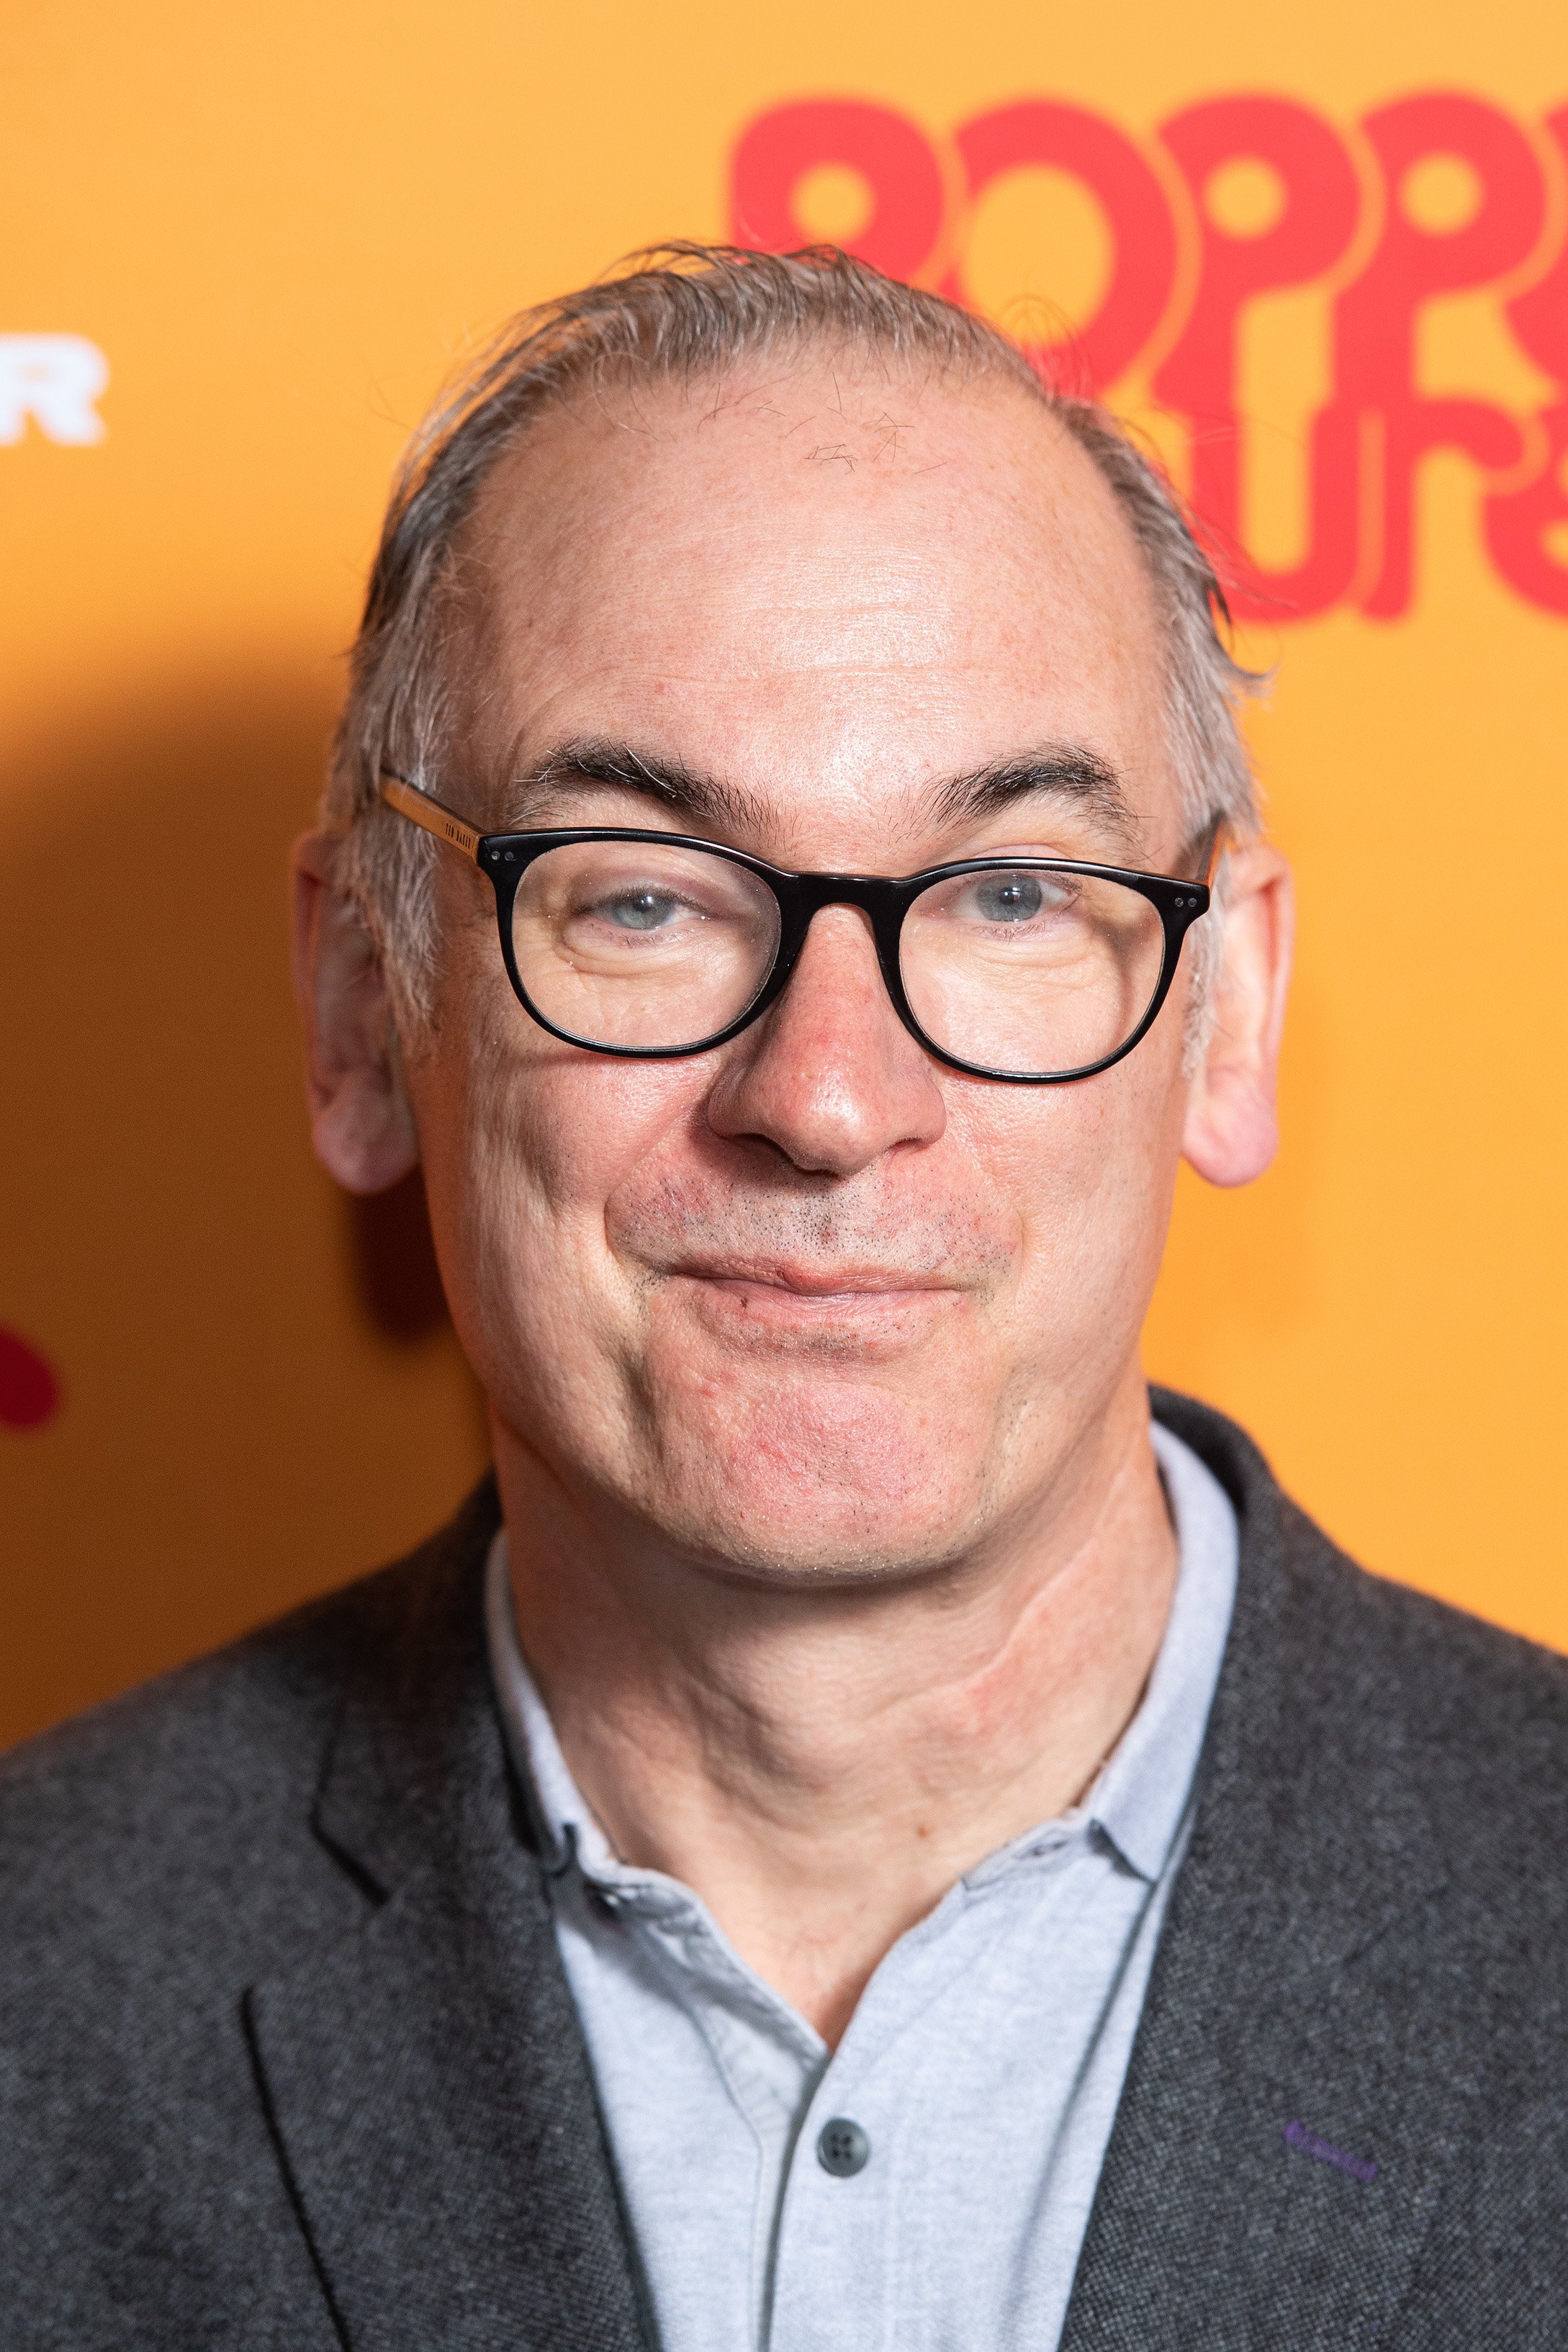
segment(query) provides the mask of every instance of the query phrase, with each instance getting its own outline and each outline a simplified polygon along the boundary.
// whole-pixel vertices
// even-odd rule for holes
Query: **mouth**
[[[716,1284],[776,1291],[794,1299],[828,1301],[905,1296],[967,1287],[955,1275],[853,1263],[824,1266],[801,1262],[736,1256],[679,1258],[666,1269],[669,1276]]]
[[[958,1306],[973,1286],[950,1275],[861,1265],[827,1267],[742,1259],[685,1259],[665,1269],[667,1279],[690,1287],[698,1305],[733,1333],[825,1336],[910,1337],[934,1316]]]

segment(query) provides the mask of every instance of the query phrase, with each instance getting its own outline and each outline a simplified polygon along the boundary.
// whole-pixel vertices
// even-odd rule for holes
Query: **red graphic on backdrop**
[[[1343,143],[1327,122],[1298,101],[1271,97],[1238,97],[1199,103],[1169,120],[1161,133],[1190,188],[1201,193],[1215,172],[1240,159],[1266,162],[1278,174],[1282,201],[1274,223],[1251,237],[1226,231],[1196,202],[1199,266],[1194,297],[1182,331],[1152,379],[1156,395],[1190,427],[1192,502],[1224,547],[1241,545],[1240,467],[1244,427],[1237,399],[1239,326],[1249,299],[1316,282],[1342,261],[1359,228],[1363,209],[1362,185]],[[1248,584],[1254,600],[1304,616],[1325,610],[1347,595],[1360,553],[1357,484],[1360,440],[1356,412],[1350,404],[1333,403],[1314,422],[1308,474],[1307,554],[1291,572],[1269,573],[1253,562]]]
[[[1543,410],[1536,421],[1546,443],[1542,464],[1531,479],[1512,493],[1489,497],[1485,509],[1486,542],[1498,570],[1521,594],[1546,609],[1568,615],[1568,563],[1554,561],[1546,547],[1545,534],[1555,528],[1561,537],[1568,521],[1568,241],[1564,241],[1549,273],[1507,305],[1509,320],[1515,335],[1535,363],[1557,381],[1563,396]],[[1568,165],[1568,106],[1548,117],[1545,129]]]
[[[1100,201],[1110,226],[1117,260],[1109,289],[1096,315],[1082,326],[1071,347],[1037,346],[1036,362],[1053,375],[1078,367],[1093,384],[1111,383],[1143,350],[1167,309],[1177,264],[1177,236],[1169,207],[1153,169],[1136,147],[1103,119],[1071,105],[1026,101],[991,111],[961,128],[953,139],[972,201],[1008,172],[1029,165],[1056,167],[1081,180]],[[958,300],[966,299],[961,268],[950,272],[942,290]]]
[[[58,1381],[47,1360],[15,1332],[0,1326],[0,1427],[19,1431],[37,1429],[52,1419],[59,1404]]]
[[[1192,503],[1223,560],[1236,608],[1246,616],[1299,619],[1348,601],[1386,620],[1408,611],[1415,585],[1414,488],[1421,460],[1437,449],[1459,451],[1477,470],[1483,542],[1498,572],[1518,594],[1548,612],[1568,614],[1568,107],[1531,127],[1472,93],[1436,91],[1404,96],[1369,114],[1348,134],[1300,100],[1262,93],[1218,97],[1182,110],[1145,141],[1093,111],[1057,100],[1026,100],[984,112],[940,139],[896,110],[864,100],[822,99],[777,107],[748,126],[732,157],[732,237],[753,249],[784,249],[811,241],[795,206],[805,176],[824,165],[847,166],[864,179],[871,209],[848,248],[890,272],[968,300],[963,246],[973,203],[1005,174],[1042,164],[1079,180],[1102,211],[1114,259],[1100,308],[1067,343],[1036,343],[1029,354],[1048,379],[1072,388],[1108,389],[1139,360],[1152,361],[1152,391],[1188,434]],[[1331,389],[1307,436],[1305,555],[1287,571],[1268,571],[1243,546],[1241,487],[1249,425],[1239,394],[1238,333],[1247,305],[1262,296],[1312,286],[1330,302]],[[1490,291],[1520,351],[1556,383],[1556,396],[1537,415],[1516,415],[1481,397],[1429,397],[1417,387],[1416,341],[1425,307],[1446,297]],[[1250,235],[1221,222],[1210,199],[1216,174],[1238,162],[1266,165],[1279,196],[1274,215]],[[1434,223],[1412,198],[1418,174],[1435,162],[1459,173],[1474,201]]]

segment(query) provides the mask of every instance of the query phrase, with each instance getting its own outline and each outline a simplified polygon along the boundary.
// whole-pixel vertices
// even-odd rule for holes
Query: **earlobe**
[[[354,1193],[375,1193],[395,1184],[419,1161],[417,1132],[404,1077],[396,1032],[377,950],[358,909],[333,883],[334,839],[318,831],[297,841],[292,858],[294,977],[305,1030],[307,1094],[316,1155],[337,1181]]]
[[[1183,1137],[1183,1154],[1198,1173],[1215,1185],[1233,1186],[1251,1181],[1269,1167],[1278,1147],[1277,1074],[1293,943],[1293,900],[1289,870],[1281,855],[1269,845],[1256,845],[1230,855],[1225,898],[1223,961],[1215,981],[1211,1028],[1201,1066],[1193,1078]]]

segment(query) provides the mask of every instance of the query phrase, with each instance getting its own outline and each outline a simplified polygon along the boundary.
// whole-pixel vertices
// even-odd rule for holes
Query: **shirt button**
[[[863,2128],[848,2118],[835,2117],[826,2122],[820,2132],[817,2142],[818,2161],[828,2173],[837,2178],[847,2178],[858,2174],[868,2161],[871,2143]]]

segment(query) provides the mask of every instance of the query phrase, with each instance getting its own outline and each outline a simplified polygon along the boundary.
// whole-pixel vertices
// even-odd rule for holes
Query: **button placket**
[[[838,2342],[842,2321],[852,2313],[852,2340],[868,2352],[893,2352],[899,2318],[897,2283],[886,2275],[888,2200],[891,2180],[885,2160],[892,2151],[891,2120],[863,2069],[852,2063],[845,2068],[836,2055],[800,2122],[781,2189],[770,2272],[765,2352],[818,2352],[819,2346]]]

